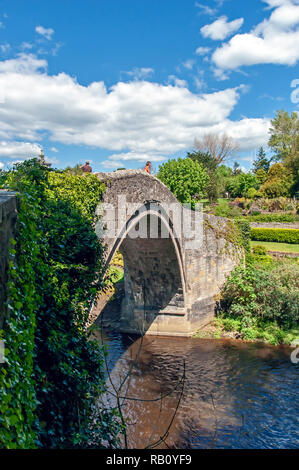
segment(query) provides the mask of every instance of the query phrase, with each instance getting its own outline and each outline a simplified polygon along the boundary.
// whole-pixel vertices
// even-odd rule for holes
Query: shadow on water
[[[135,360],[142,340],[142,347],[132,371],[128,396],[143,400],[151,400],[172,391],[182,374],[184,359],[186,363],[186,377],[183,397],[168,436],[165,443],[160,444],[160,448],[170,447],[179,448],[297,448],[299,444],[298,419],[298,365],[291,364],[289,347],[275,347],[259,343],[245,343],[228,339],[216,340],[146,336],[142,338],[120,333],[110,326],[103,329],[102,336],[98,332],[98,339],[107,344],[109,353],[109,371],[114,382],[118,383]],[[179,397],[178,389],[159,402],[124,400],[123,410],[128,422],[128,439],[130,448],[142,448],[158,439],[165,431],[175,411]],[[117,317],[117,306],[110,305],[104,314],[109,318]]]

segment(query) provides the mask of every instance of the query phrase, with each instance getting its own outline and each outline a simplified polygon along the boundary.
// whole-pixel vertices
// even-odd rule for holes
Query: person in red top
[[[150,174],[151,172],[151,163],[149,160],[146,164],[145,168],[144,169],[146,172]]]
[[[92,171],[92,167],[90,166],[88,161],[86,161],[85,165],[83,165],[79,168],[84,172],[91,173]]]

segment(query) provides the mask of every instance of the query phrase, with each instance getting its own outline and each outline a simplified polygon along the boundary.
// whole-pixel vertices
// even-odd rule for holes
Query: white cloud
[[[203,47],[201,46],[196,49],[196,54],[199,55],[204,55],[208,53],[209,53],[210,49],[209,47]]]
[[[174,75],[169,75],[168,78],[168,82],[174,84],[174,86],[181,87],[188,87],[188,85],[186,80],[180,79]]]
[[[16,158],[16,157],[23,160],[35,157],[39,155],[41,148],[38,144],[25,142],[5,141],[0,141],[0,157]]]
[[[150,68],[139,68],[135,67],[132,71],[122,72],[132,77],[136,80],[142,80],[150,76],[154,73],[154,69]]]
[[[213,74],[216,79],[216,80],[221,81],[227,80],[229,78],[229,74],[221,69],[216,68],[212,68],[212,70]]]
[[[56,147],[52,147],[51,146],[50,151],[57,153],[59,152],[57,148]]]
[[[195,60],[193,59],[190,59],[186,60],[186,61],[182,63],[183,67],[184,67],[189,70],[193,70],[192,69],[195,63]]]
[[[6,43],[1,45],[0,44],[0,49],[3,54],[6,54],[11,48],[10,44]]]
[[[101,162],[101,165],[105,167],[105,168],[112,169],[122,168],[123,166],[123,162],[117,161],[105,160]]]
[[[108,157],[108,161],[119,161],[134,161],[141,162],[149,160],[153,162],[160,162],[166,159],[167,157],[168,156],[151,153],[144,153],[132,152],[128,152],[126,153],[122,153],[114,154]]]
[[[274,64],[295,65],[299,59],[299,7],[298,0],[262,0],[272,9],[274,9],[269,18],[260,23],[249,33],[235,35],[228,43],[224,44],[214,52],[212,59],[218,68],[227,69],[235,69],[244,65],[265,64]]]
[[[210,38],[214,40],[223,40],[235,32],[240,29],[244,21],[243,17],[238,19],[228,22],[228,18],[226,16],[222,16],[212,23],[208,25],[206,25],[200,29],[202,35],[206,38]]]
[[[0,73],[4,73],[9,74],[9,73],[22,74],[33,74],[38,72],[47,68],[47,63],[45,60],[39,59],[34,55],[32,54],[19,53],[15,59],[11,59],[3,61],[0,61]]]
[[[194,83],[197,90],[199,91],[206,86],[206,82],[202,79],[195,76],[194,78],[193,76]]]
[[[270,120],[263,118],[257,118],[255,119],[245,117],[239,121],[234,122],[232,121],[226,120],[212,127],[209,131],[215,133],[220,134],[225,132],[238,142],[241,150],[246,150],[255,149],[261,146],[265,146],[267,143],[269,138],[268,134],[270,125]]]
[[[32,44],[28,42],[22,42],[20,46],[21,51],[22,50],[26,50],[31,49],[33,48],[33,44]]]
[[[44,28],[44,27],[40,25],[35,28],[35,30],[36,32],[45,38],[45,39],[50,40],[52,39],[52,35],[54,34],[54,30],[51,28]]]
[[[7,143],[2,150],[8,156],[7,141],[39,142],[45,133],[50,141],[74,145],[84,145],[112,150],[114,152],[126,152],[130,157],[138,155],[164,155],[185,150],[193,145],[194,138],[219,128],[222,132],[227,131],[234,134],[238,140],[252,148],[260,144],[260,134],[264,135],[263,144],[267,138],[266,120],[248,119],[240,132],[240,126],[245,121],[235,122],[228,119],[239,99],[241,88],[229,88],[209,94],[194,94],[185,87],[166,85],[144,81],[119,82],[108,90],[103,82],[94,82],[86,86],[81,85],[73,78],[64,73],[52,76],[46,72],[47,63],[31,55],[27,57],[23,54],[14,59],[0,62],[0,89],[4,91],[5,101],[0,106],[0,138]],[[16,146],[11,154],[16,155]]]
[[[196,0],[195,5],[200,11],[200,14],[212,15],[216,14],[217,10],[216,8],[212,8],[206,5],[198,3]]]
[[[4,168],[4,165],[1,161],[0,164],[0,170]]]

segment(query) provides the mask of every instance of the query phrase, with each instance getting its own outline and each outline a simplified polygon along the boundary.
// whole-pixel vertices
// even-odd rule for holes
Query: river
[[[109,350],[108,362],[112,380],[117,387],[129,368],[133,366],[127,396],[130,400],[124,400],[123,410],[128,422],[127,431],[129,448],[143,448],[156,442],[163,437],[157,448],[199,449],[204,448],[286,448],[293,449],[299,447],[298,406],[299,377],[298,372],[299,365],[292,364],[290,357],[291,349],[287,347],[276,347],[259,343],[248,343],[226,339],[220,340],[146,336],[142,339],[115,331],[106,331],[101,335]],[[122,389],[121,395],[125,394],[127,383]],[[98,334],[99,342],[102,337]],[[172,425],[167,434],[171,421]]]

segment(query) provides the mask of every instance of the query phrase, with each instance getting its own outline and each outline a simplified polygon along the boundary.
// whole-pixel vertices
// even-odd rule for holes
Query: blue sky
[[[0,167],[5,167],[39,153],[41,146],[50,162],[60,168],[90,159],[94,171],[112,171],[118,167],[141,168],[146,160],[151,160],[155,166],[171,157],[182,156],[192,149],[195,137],[199,139],[206,133],[227,134],[239,142],[240,151],[228,164],[238,161],[245,168],[249,168],[258,146],[267,144],[270,120],[278,109],[298,110],[296,90],[299,86],[299,0],[252,0],[246,3],[235,0],[62,0],[0,0]]]

